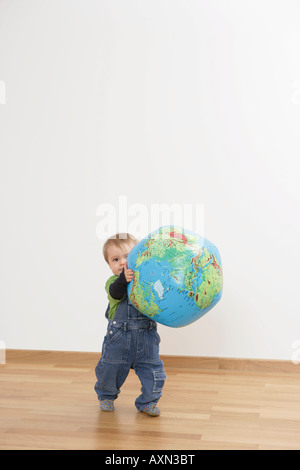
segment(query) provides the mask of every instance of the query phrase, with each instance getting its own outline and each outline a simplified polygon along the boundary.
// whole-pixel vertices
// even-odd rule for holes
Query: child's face
[[[115,275],[119,276],[123,270],[123,269],[126,265],[127,261],[127,257],[129,253],[133,247],[133,245],[129,244],[121,248],[118,247],[113,245],[110,245],[107,250],[108,263],[114,275]]]

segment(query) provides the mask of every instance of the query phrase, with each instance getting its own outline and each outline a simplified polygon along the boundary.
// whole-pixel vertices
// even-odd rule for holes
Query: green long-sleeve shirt
[[[126,288],[127,284],[123,272],[120,276],[112,275],[107,281],[105,287],[106,292],[107,292],[109,303],[110,308],[108,316],[109,319],[113,319],[119,304],[124,298],[126,294]],[[124,295],[119,299],[113,298],[110,293],[110,287],[116,280],[121,281],[121,285],[120,287],[120,282],[117,290],[119,295],[117,296]],[[119,278],[122,277],[122,279]],[[125,279],[125,284],[124,282]]]

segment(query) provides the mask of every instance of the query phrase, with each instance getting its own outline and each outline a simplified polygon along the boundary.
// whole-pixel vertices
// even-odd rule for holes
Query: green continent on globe
[[[188,250],[195,250],[197,237],[189,235],[189,239],[183,234],[174,230],[172,231],[167,227],[163,227],[152,237],[145,243],[146,247],[142,252],[139,252],[136,263],[136,268],[145,261],[153,257],[159,260],[164,260],[172,263],[177,258],[180,253],[184,254]]]
[[[158,306],[155,302],[155,298],[153,293],[149,285],[148,286],[144,283],[139,283],[139,270],[135,271],[132,289],[130,299],[133,305],[140,311],[147,310],[149,316],[155,316],[160,312],[160,308]],[[145,293],[147,297],[150,296],[150,300],[148,301],[145,296]]]
[[[202,254],[196,256],[191,260],[194,265],[194,271],[189,270],[186,274],[185,283],[186,288],[190,290],[190,297],[193,297],[192,292],[192,285],[196,280],[197,274],[200,268],[202,272],[201,279],[201,283],[196,286],[195,299],[196,304],[201,310],[209,306],[213,300],[216,294],[222,290],[222,270],[215,257],[215,256],[209,253],[205,247]]]

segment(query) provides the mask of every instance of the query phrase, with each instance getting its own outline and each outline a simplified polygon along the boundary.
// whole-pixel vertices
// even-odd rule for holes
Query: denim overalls
[[[128,296],[119,304],[113,320],[109,320],[107,332],[103,342],[101,358],[97,365],[95,372],[96,372],[97,381],[95,388],[99,400],[108,399],[115,400],[120,392],[120,389],[132,367],[140,379],[142,386],[141,390],[142,394],[136,399],[135,404],[138,410],[141,411],[148,405],[157,403],[162,394],[162,390],[166,376],[162,362],[159,356],[159,348],[160,338],[157,332],[157,326],[156,322],[143,315],[128,301]],[[109,308],[106,313],[107,316]]]

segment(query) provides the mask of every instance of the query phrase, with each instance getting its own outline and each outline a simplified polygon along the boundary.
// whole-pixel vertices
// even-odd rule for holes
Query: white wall
[[[120,195],[126,196],[129,204],[141,203],[148,209],[153,203],[205,204],[205,235],[220,248],[224,269],[224,291],[222,300],[207,316],[190,326],[176,330],[161,326],[161,353],[168,354],[290,359],[293,352],[293,342],[300,340],[299,275],[299,257],[300,53],[299,3],[295,1],[185,0],[90,0],[85,2],[77,0],[2,0],[0,4],[0,79],[5,95],[0,101],[0,207],[1,213],[0,250],[0,339],[10,348],[98,351],[100,347],[106,326],[104,284],[110,273],[102,258],[102,242],[96,235],[98,206],[104,203],[118,205]]]

